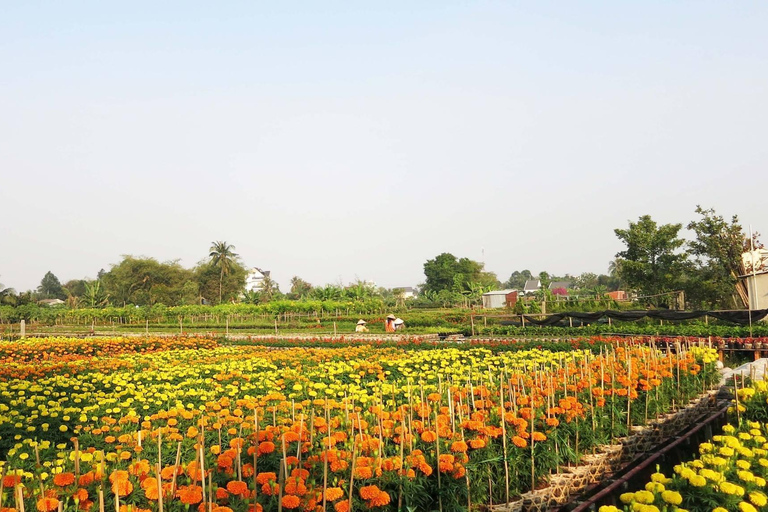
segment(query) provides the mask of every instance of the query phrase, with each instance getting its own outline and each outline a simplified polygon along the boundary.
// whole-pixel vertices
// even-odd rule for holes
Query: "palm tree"
[[[224,276],[229,274],[231,267],[238,255],[233,252],[235,246],[227,244],[226,242],[221,241],[217,241],[212,243],[209,256],[211,259],[211,263],[214,267],[218,266],[220,270],[219,303],[222,301],[222,288]]]

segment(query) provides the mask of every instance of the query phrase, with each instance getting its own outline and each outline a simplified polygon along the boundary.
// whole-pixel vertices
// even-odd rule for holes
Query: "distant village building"
[[[507,307],[512,307],[516,304],[518,297],[518,291],[513,289],[508,289],[504,290],[499,290],[487,292],[482,295],[483,308],[487,309]]]
[[[246,281],[245,290],[252,292],[259,292],[263,290],[263,283],[264,279],[270,276],[270,271],[265,271],[256,267],[255,267],[246,275]]]
[[[626,291],[620,290],[616,290],[618,291],[607,292],[606,295],[612,299],[612,300],[619,301],[624,301],[628,300],[628,297]]]
[[[401,295],[403,299],[411,299],[416,297],[416,295],[413,287],[398,287],[393,289],[393,293]]]
[[[558,289],[569,289],[572,285],[572,283],[568,281],[553,281],[549,284],[548,288],[550,291]]]
[[[541,287],[541,281],[538,279],[531,279],[526,281],[523,290],[523,294],[528,295],[536,293]]]
[[[64,302],[63,300],[56,298],[52,299],[43,299],[38,301],[37,303],[41,305],[50,306],[65,304],[65,300]]]

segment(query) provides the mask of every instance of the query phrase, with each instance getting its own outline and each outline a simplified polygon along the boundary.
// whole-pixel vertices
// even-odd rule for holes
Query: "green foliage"
[[[131,256],[125,256],[119,264],[112,266],[111,270],[103,275],[103,292],[116,304],[152,305],[160,303],[165,304],[182,304],[184,294],[182,290],[185,283],[193,278],[193,272],[184,268],[176,261],[161,263],[153,258],[138,258]],[[95,305],[100,301],[88,299],[87,303]]]
[[[235,246],[222,241],[217,241],[212,243],[209,254],[211,266],[217,268],[220,274],[219,281],[219,287],[218,302],[221,303],[223,299],[223,283],[224,277],[229,275],[232,269],[238,260],[238,254],[234,253]]]
[[[688,244],[689,253],[695,260],[695,270],[692,274],[686,289],[689,301],[697,307],[725,308],[723,309],[740,308],[747,306],[736,293],[737,276],[742,273],[742,254],[748,239],[738,221],[738,217],[734,215],[729,223],[713,209],[707,209],[697,206],[695,212],[702,217],[697,221],[690,222],[686,228],[694,232],[696,238]]]
[[[494,273],[484,272],[484,264],[465,258],[458,259],[450,253],[443,253],[424,264],[424,271],[426,278],[426,282],[424,286],[424,291],[437,293],[447,290],[459,293],[471,290],[473,286],[490,287],[494,289],[500,285]]]
[[[37,291],[43,299],[65,299],[67,296],[59,280],[51,271],[48,271],[42,279]]]
[[[687,255],[677,251],[685,242],[677,236],[683,224],[667,224],[659,226],[649,215],[643,215],[636,223],[630,222],[628,229],[615,229],[615,234],[626,245],[626,249],[616,254],[621,260],[619,271],[620,278],[631,288],[640,291],[643,295],[652,296],[680,289],[686,266]],[[659,302],[659,297],[649,297],[648,301],[656,306]]]
[[[522,271],[515,271],[511,274],[509,279],[503,284],[504,288],[511,289],[522,290],[527,280],[529,280],[533,278],[531,271],[526,269]]]
[[[293,276],[290,282],[291,288],[287,298],[297,300],[307,297],[311,292],[313,288],[310,283],[297,276]]]
[[[198,305],[203,298],[209,303],[216,303],[217,299],[221,297],[220,303],[225,303],[237,300],[241,295],[244,288],[247,275],[247,269],[237,261],[231,261],[228,265],[228,271],[225,275],[221,273],[221,269],[208,262],[201,262],[193,271],[193,278],[198,286],[198,295],[194,303]]]

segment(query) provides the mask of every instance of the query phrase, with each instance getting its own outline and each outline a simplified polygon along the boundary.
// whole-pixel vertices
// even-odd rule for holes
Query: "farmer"
[[[362,319],[360,319],[357,323],[356,327],[355,332],[368,332],[369,330],[366,326],[366,322]]]
[[[403,329],[404,327],[404,321],[400,318],[399,317],[394,320],[393,325],[395,331],[399,331]]]
[[[391,314],[386,317],[385,322],[385,332],[390,333],[395,332],[395,328],[394,323],[396,319],[396,317],[392,314]]]

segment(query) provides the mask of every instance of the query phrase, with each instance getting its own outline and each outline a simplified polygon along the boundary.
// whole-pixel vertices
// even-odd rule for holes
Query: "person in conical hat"
[[[386,317],[385,322],[385,330],[387,333],[391,333],[395,332],[395,328],[394,323],[396,319],[395,315],[391,314]]]
[[[395,331],[399,331],[404,328],[404,321],[400,318],[399,317],[394,320],[393,325]]]
[[[368,332],[369,329],[367,328],[366,323],[363,319],[360,319],[357,323],[356,327],[355,332]]]

